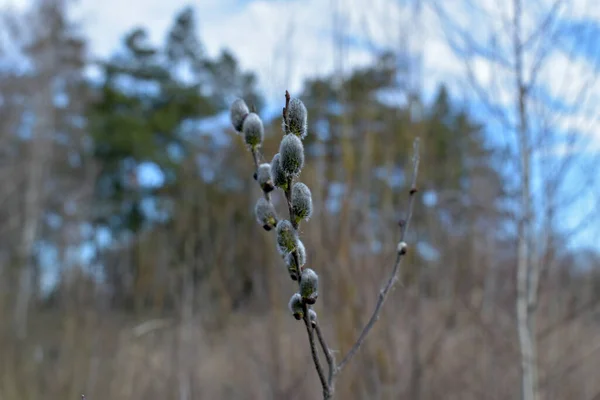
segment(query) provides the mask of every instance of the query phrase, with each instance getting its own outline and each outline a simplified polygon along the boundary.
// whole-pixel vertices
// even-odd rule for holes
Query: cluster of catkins
[[[277,234],[276,247],[284,260],[291,279],[299,282],[299,291],[292,296],[289,302],[289,308],[293,316],[298,320],[303,319],[306,311],[311,322],[316,322],[316,312],[309,307],[316,302],[318,294],[318,276],[311,268],[305,268],[306,258],[306,249],[299,237],[298,226],[302,220],[308,220],[312,214],[312,202],[311,191],[304,183],[297,181],[304,165],[304,149],[302,140],[307,136],[307,110],[301,100],[292,97],[284,110],[283,135],[278,152],[269,163],[257,164],[257,170],[254,176],[263,191],[263,196],[258,199],[255,208],[255,215],[258,222],[265,230],[269,231],[275,228]],[[245,142],[256,161],[264,136],[264,129],[262,121],[258,115],[250,111],[243,99],[236,99],[231,106],[230,113],[231,122],[235,130],[244,137]],[[285,193],[291,215],[289,220],[279,219],[270,195],[277,187]]]

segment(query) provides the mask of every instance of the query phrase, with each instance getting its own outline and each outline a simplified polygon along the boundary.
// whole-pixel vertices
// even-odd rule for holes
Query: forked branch
[[[267,232],[276,227],[278,248],[286,261],[291,279],[297,281],[299,291],[292,296],[288,305],[295,319],[302,319],[306,328],[312,358],[322,387],[324,399],[332,399],[335,389],[335,378],[356,353],[379,317],[382,306],[398,278],[399,265],[407,246],[404,240],[412,216],[415,196],[417,191],[416,182],[419,163],[419,138],[414,141],[413,171],[412,182],[409,192],[409,206],[406,218],[401,225],[401,236],[397,251],[397,257],[389,278],[381,291],[374,311],[355,343],[339,364],[337,364],[321,330],[315,311],[311,308],[318,296],[318,276],[312,269],[304,267],[306,256],[303,244],[298,238],[299,220],[307,220],[312,212],[312,201],[310,191],[304,183],[293,181],[298,177],[304,163],[304,149],[301,141],[307,134],[307,115],[305,107],[299,99],[291,99],[289,93],[285,92],[286,103],[282,113],[284,136],[280,145],[280,152],[275,155],[271,164],[259,164],[259,156],[258,149],[263,142],[264,128],[260,119],[255,113],[251,113],[243,100],[239,99],[234,102],[231,109],[231,118],[234,128],[243,135],[252,155],[255,169],[254,178],[262,188],[264,197],[258,200],[255,209],[257,220]],[[276,187],[282,189],[285,195],[290,220],[279,220],[270,198],[270,192]],[[319,345],[327,362],[327,377],[318,354]],[[315,338],[315,331],[318,341],[317,345]]]

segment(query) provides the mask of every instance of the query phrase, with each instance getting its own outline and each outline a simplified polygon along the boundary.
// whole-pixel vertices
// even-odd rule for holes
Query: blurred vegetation
[[[205,53],[190,7],[176,15],[163,45],[151,44],[143,26],[125,35],[120,50],[107,60],[88,61],[85,41],[66,20],[62,1],[43,1],[26,16],[15,16],[16,28],[10,31],[32,68],[0,70],[1,235],[0,256],[0,400],[74,399],[84,392],[88,399],[268,399],[317,398],[319,386],[306,348],[303,327],[288,315],[286,304],[292,283],[271,242],[275,238],[256,224],[252,209],[260,193],[252,178],[252,161],[241,140],[229,126],[227,108],[239,96],[261,113],[264,105],[255,74],[242,70],[234,56],[225,51],[213,59]],[[322,299],[316,307],[331,346],[343,353],[350,347],[373,306],[382,281],[391,265],[406,202],[412,138],[421,137],[420,195],[408,241],[411,249],[402,270],[402,284],[392,295],[375,330],[338,383],[338,399],[509,399],[518,397],[519,362],[513,318],[516,256],[514,226],[509,222],[516,195],[508,190],[502,150],[488,142],[485,124],[454,103],[443,84],[430,105],[402,85],[404,73],[394,52],[385,52],[375,62],[342,78],[334,75],[308,80],[299,96],[308,107],[307,161],[302,180],[312,189],[316,214],[302,229],[309,263],[321,274]],[[599,254],[561,250],[542,280],[539,322],[541,385],[545,399],[587,399],[600,388],[595,379],[599,358],[585,359],[588,350],[577,343],[598,341]],[[268,121],[263,160],[269,163],[281,138],[281,117]],[[155,171],[158,181],[148,183],[141,167]],[[89,66],[100,72],[92,80],[84,73]]]

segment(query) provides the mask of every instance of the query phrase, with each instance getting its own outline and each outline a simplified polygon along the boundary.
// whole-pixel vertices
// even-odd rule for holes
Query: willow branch
[[[309,319],[308,311],[308,307],[305,303],[303,307],[304,311],[303,319],[307,332],[311,353],[318,375],[320,379],[323,391],[323,395],[324,399],[330,399],[331,397],[328,381],[326,380],[324,372],[319,359],[314,338],[314,334],[311,322]]]
[[[313,329],[308,313],[308,307],[305,303],[303,306],[303,319],[307,332],[312,357],[322,386],[324,399],[330,399],[331,395],[328,382],[326,379],[316,348]],[[292,189],[293,179],[290,177],[287,182],[287,186],[285,190],[285,195],[288,207],[289,217],[293,227],[297,230],[299,227],[294,214],[292,202]],[[290,93],[286,90],[285,95],[286,103],[282,111],[282,115],[285,126],[287,127],[288,110],[290,99]],[[296,265],[299,266],[299,260],[297,251],[295,249],[292,255],[294,258]],[[301,280],[301,268],[298,267],[297,276],[298,285],[300,286]]]
[[[381,309],[390,291],[398,279],[397,275],[402,258],[406,252],[403,248],[399,248],[396,259],[389,277],[384,287],[380,292],[378,298],[374,311],[354,344],[338,365],[335,372],[339,373],[355,355],[365,340],[367,336],[379,318]],[[408,212],[405,220],[401,224],[402,228],[400,242],[403,242],[412,217],[415,199],[415,195],[417,191],[416,183],[418,172],[420,158],[419,157],[419,138],[416,138],[413,146],[414,150],[413,161],[413,171],[411,187],[409,191],[409,201]]]
[[[321,346],[325,355],[328,366],[328,384],[331,392],[333,389],[333,377],[334,379],[336,365],[331,351],[326,343],[318,322],[315,320],[314,328],[317,334],[318,339]]]

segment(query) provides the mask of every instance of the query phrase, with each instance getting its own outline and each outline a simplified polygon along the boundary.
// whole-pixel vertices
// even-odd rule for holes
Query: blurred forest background
[[[301,230],[310,265],[321,275],[321,296],[316,308],[329,343],[340,357],[349,349],[374,306],[380,288],[391,267],[399,234],[398,221],[405,214],[413,138],[421,137],[420,190],[399,285],[385,305],[382,316],[360,352],[338,381],[336,394],[339,399],[530,399],[520,388],[529,379],[541,399],[600,400],[600,254],[594,230],[598,225],[598,133],[600,29],[584,17],[564,29],[560,15],[581,6],[569,1],[494,2],[497,13],[483,13],[476,3],[431,1],[405,1],[413,14],[396,47],[370,49],[373,61],[354,69],[345,64],[344,19],[332,17],[331,39],[339,52],[323,49],[323,57],[335,60],[333,72],[307,78],[292,96],[302,98],[308,109],[307,163],[301,179],[312,189],[316,215]],[[266,123],[265,160],[270,160],[280,142],[284,85],[273,95],[262,90],[256,71],[245,70],[230,50],[210,57],[196,28],[203,20],[191,6],[174,15],[162,42],[151,42],[144,26],[132,28],[111,56],[98,58],[70,14],[68,0],[34,0],[26,9],[0,8],[0,400],[77,399],[84,392],[88,399],[314,399],[321,395],[302,324],[290,317],[286,304],[294,287],[274,246],[274,236],[257,225],[252,210],[261,192],[252,178],[252,159],[228,122],[228,105],[239,96],[256,109]],[[434,93],[426,99],[421,84],[432,79],[419,68],[418,16],[425,12],[435,15],[463,73],[463,81],[436,81]],[[491,34],[480,38],[455,19],[466,8]],[[567,90],[558,98],[544,88],[544,71],[552,71]],[[586,68],[566,71],[587,56]],[[554,51],[562,54],[561,65],[550,61]],[[596,136],[581,132],[581,119]],[[494,66],[481,75],[481,63]]]

